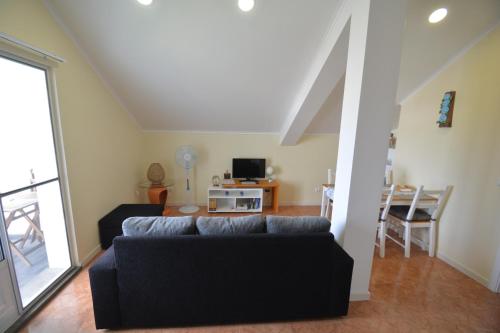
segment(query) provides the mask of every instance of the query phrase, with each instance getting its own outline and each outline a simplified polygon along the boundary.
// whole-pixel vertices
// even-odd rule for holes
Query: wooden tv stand
[[[279,209],[279,189],[280,185],[278,181],[274,181],[270,182],[267,180],[260,180],[255,184],[241,184],[240,180],[235,179],[233,184],[223,184],[222,187],[225,188],[261,188],[264,190],[268,189],[272,191],[272,207],[274,213],[278,213]]]

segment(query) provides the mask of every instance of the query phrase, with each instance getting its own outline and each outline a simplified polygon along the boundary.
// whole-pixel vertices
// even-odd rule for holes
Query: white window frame
[[[68,273],[75,272],[81,265],[78,255],[74,223],[65,155],[59,104],[58,99],[56,79],[56,70],[59,64],[65,60],[25,43],[19,41],[9,36],[0,33],[0,56],[9,60],[18,62],[44,70],[46,74],[47,91],[49,102],[50,115],[57,163],[59,183],[65,220],[67,239],[71,266],[66,273],[54,282],[50,288],[54,286],[54,289],[43,293],[38,297],[28,306],[23,308],[17,284],[12,261],[12,255],[7,240],[2,238],[3,250],[5,258],[11,268],[11,275],[14,292],[16,298],[18,310],[21,316],[19,320],[23,321],[23,316],[27,316],[31,312],[35,311],[56,290],[63,285],[63,281],[69,277]],[[5,226],[2,219],[0,227],[5,233]]]

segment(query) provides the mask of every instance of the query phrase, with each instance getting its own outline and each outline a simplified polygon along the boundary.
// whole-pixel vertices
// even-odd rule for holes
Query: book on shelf
[[[217,200],[214,198],[210,198],[209,203],[209,211],[216,211],[217,209]]]

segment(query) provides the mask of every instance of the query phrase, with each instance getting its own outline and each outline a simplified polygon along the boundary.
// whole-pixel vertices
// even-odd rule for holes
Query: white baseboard
[[[462,264],[449,257],[443,253],[438,251],[436,255],[437,257],[446,263],[467,276],[491,290],[493,290],[491,285],[489,279],[482,276],[471,269],[468,268]],[[413,243],[426,250],[428,250],[428,244],[423,241],[412,235],[411,239],[412,243]]]
[[[370,293],[369,291],[357,292],[351,291],[350,296],[350,301],[366,301],[370,300]]]
[[[80,262],[80,264],[82,267],[87,265],[101,250],[101,245],[99,244],[84,257]]]
[[[280,206],[321,206],[321,202],[316,200],[317,201],[290,201],[280,202]]]
[[[437,256],[437,257],[446,263],[474,280],[479,283],[488,288],[489,283],[488,279],[482,276],[471,269],[468,268],[462,264],[449,257],[443,253],[438,251]]]
[[[488,286],[490,290],[496,293],[500,293],[500,245],[497,250],[497,252],[493,269],[491,273],[489,284]]]

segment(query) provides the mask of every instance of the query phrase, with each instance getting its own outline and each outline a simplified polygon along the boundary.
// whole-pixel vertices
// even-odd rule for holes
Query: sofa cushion
[[[266,224],[268,233],[301,233],[324,232],[329,232],[331,224],[327,218],[318,216],[275,216],[271,215],[266,217]]]
[[[262,215],[249,215],[251,216],[231,217],[198,217],[196,224],[198,231],[201,235],[210,235],[233,234],[242,234],[265,233],[265,223]]]
[[[122,227],[124,236],[147,236],[154,237],[165,236],[180,235],[195,234],[196,230],[194,220],[192,216],[178,217],[170,217],[156,216],[154,217],[131,217],[125,220]]]

